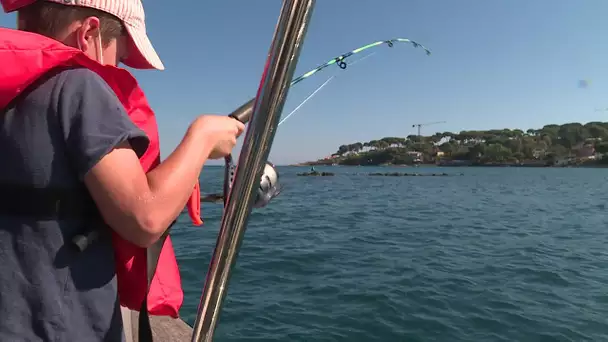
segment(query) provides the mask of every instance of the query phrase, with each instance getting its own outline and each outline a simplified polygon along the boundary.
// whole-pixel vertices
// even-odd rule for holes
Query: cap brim
[[[136,28],[127,24],[125,24],[126,29],[129,34],[131,39],[129,52],[129,56],[124,60],[122,62],[129,67],[137,69],[151,69],[164,70],[164,66],[158,55],[152,45],[145,31],[145,28]]]

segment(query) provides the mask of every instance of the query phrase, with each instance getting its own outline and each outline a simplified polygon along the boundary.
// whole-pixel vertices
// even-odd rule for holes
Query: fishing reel
[[[279,182],[279,176],[278,172],[273,164],[267,161],[261,176],[260,183],[256,191],[256,197],[253,206],[255,208],[261,208],[266,206],[270,201],[281,193],[282,188]],[[227,195],[230,192],[236,170],[236,166],[231,155],[230,155],[225,158],[225,166],[226,164],[224,179],[224,205],[226,205]]]
[[[282,190],[279,180],[279,174],[275,166],[267,161],[261,176],[259,185],[256,191],[256,197],[253,206],[255,208],[262,208],[268,205],[272,199],[278,196]],[[213,194],[204,196],[200,201],[207,202],[213,202],[217,203],[223,201],[224,207],[227,202],[227,196],[230,192],[236,171],[236,166],[231,155],[230,155],[225,158],[225,168],[224,177],[223,194]]]
[[[257,208],[261,208],[266,206],[271,200],[279,195],[282,191],[282,187],[279,182],[279,176],[278,172],[273,164],[269,162],[266,162],[261,178],[256,197],[253,207]]]

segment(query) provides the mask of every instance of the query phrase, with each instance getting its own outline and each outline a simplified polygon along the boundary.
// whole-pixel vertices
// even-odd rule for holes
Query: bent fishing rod
[[[413,47],[422,49],[428,57],[431,55],[431,51],[423,45],[413,40],[406,38],[396,38],[392,39],[377,41],[363,46],[333,58],[311,70],[293,79],[289,85],[290,88],[322,70],[334,64],[343,70],[347,68],[347,59],[354,55],[375,47],[386,45],[391,48],[397,43],[409,44]],[[265,207],[271,200],[280,194],[282,187],[279,183],[279,175],[273,163],[267,162],[264,168],[254,205],[255,208]],[[225,170],[224,177],[223,194],[210,194],[206,195],[201,198],[201,202],[222,202],[226,204],[227,195],[230,189],[236,168],[231,155],[225,157]],[[255,98],[253,98],[228,115],[247,125],[251,117],[254,110]],[[334,75],[319,87],[292,112],[283,120],[279,124],[283,122],[329,82],[334,77]],[[354,64],[372,55],[372,53],[350,64]]]
[[[352,56],[374,47],[380,46],[386,44],[389,48],[393,47],[395,43],[401,43],[410,44],[415,48],[419,48],[423,49],[427,56],[431,56],[431,51],[420,43],[406,38],[395,38],[387,40],[377,41],[358,48],[331,59],[327,62],[293,79],[289,87],[291,87],[312,76],[318,72],[332,65],[336,64],[339,68],[343,70],[347,68],[347,59]],[[253,112],[254,101],[255,97],[238,108],[228,116],[230,116],[244,123],[248,122]]]
[[[430,56],[430,50],[412,40],[400,38],[375,42],[339,56],[292,80],[314,5],[316,0],[284,0],[257,95],[228,116],[245,123],[251,122],[247,130],[243,146],[236,166],[231,155],[225,157],[224,191],[223,198],[213,195],[203,197],[207,200],[216,201],[223,199],[224,210],[216,244],[210,263],[193,327],[192,342],[212,341],[223,301],[225,297],[232,267],[235,263],[251,211],[255,207],[264,207],[280,193],[279,176],[275,166],[268,162],[268,157],[289,88],[333,64],[337,64],[340,69],[346,69],[347,65],[346,59],[355,54],[373,47],[386,44],[391,48],[397,42],[412,44],[416,48],[420,47]]]

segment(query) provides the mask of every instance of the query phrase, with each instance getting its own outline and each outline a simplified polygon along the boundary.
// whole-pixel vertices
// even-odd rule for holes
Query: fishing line
[[[343,70],[347,68],[348,58],[365,50],[379,46],[386,45],[391,48],[397,43],[401,43],[408,44],[415,48],[420,48],[425,52],[427,56],[431,56],[431,51],[424,46],[412,40],[405,38],[397,38],[393,39],[378,41],[371,43],[331,59],[325,63],[293,79],[290,85],[290,87],[312,76],[318,72],[332,65],[336,64],[339,68]],[[280,193],[282,188],[278,181],[279,175],[274,165],[267,161],[253,207],[261,208],[267,205],[271,199],[275,197]],[[236,166],[231,155],[225,157],[224,189],[223,194],[214,194],[203,197],[203,201],[210,201],[215,202],[223,200],[225,205],[232,185],[236,170]],[[255,97],[244,104],[233,112],[229,116],[243,123],[247,123],[251,118],[253,112]],[[320,86],[291,112],[290,114],[280,121],[279,125],[283,123],[296,112],[309,100],[334,78],[337,75],[333,75]],[[376,52],[367,55],[358,60],[355,60],[352,65],[367,58]]]
[[[326,85],[334,78],[337,77],[334,75],[329,78],[320,86],[314,91],[302,102],[284,118],[278,123],[278,127],[296,112],[309,100],[319,91]]]
[[[397,38],[388,40],[378,41],[366,45],[346,53],[333,58],[311,70],[293,79],[290,85],[292,87],[302,81],[312,76],[318,72],[334,64],[343,70],[347,68],[349,58],[354,55],[362,52],[368,49],[384,45],[386,45],[391,48],[393,47],[395,43],[402,43],[408,45],[408,44],[417,49],[422,49],[428,57],[431,55],[431,51],[421,44],[406,38]],[[253,111],[255,98],[250,100],[232,112],[229,116],[243,123],[247,123],[251,118]],[[361,60],[370,56],[371,54],[361,59]]]
[[[337,75],[333,75],[326,80],[323,84],[317,88],[302,102],[284,118],[279,122],[278,127],[296,112],[309,100],[319,91],[333,79],[338,75],[336,74]],[[357,60],[356,60],[349,65],[354,65],[359,62],[364,60],[373,55],[377,52],[373,52]]]

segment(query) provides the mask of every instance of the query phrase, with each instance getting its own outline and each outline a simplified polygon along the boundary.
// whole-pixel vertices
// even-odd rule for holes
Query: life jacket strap
[[[157,241],[151,246],[146,249],[147,258],[147,287],[145,296],[140,309],[138,320],[138,338],[139,342],[153,342],[153,335],[147,305],[147,299],[154,275],[157,268],[160,255],[171,228],[177,221],[173,221],[169,227]]]

